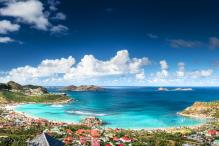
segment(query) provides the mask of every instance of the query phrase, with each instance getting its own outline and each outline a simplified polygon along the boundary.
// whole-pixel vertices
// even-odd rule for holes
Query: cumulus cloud
[[[12,24],[10,21],[6,20],[2,20],[1,22],[0,20],[0,34],[8,34],[6,33],[11,32],[18,31],[20,29],[20,25],[16,24]]]
[[[176,48],[194,48],[199,47],[203,44],[199,41],[192,41],[180,39],[172,39],[168,40],[171,47]]]
[[[100,76],[109,76],[118,75],[133,74],[137,74],[142,73],[143,70],[142,67],[149,64],[150,62],[148,58],[144,57],[140,59],[134,58],[130,58],[127,50],[122,50],[117,52],[116,56],[107,61],[104,61],[96,59],[93,55],[85,55],[77,65],[76,67],[73,67],[69,73],[65,75],[66,80],[67,79],[71,79],[75,77],[81,77]]]
[[[185,76],[185,63],[181,62],[179,62],[178,65],[178,71],[176,72],[177,76],[177,77],[181,78]]]
[[[105,61],[96,59],[93,55],[85,55],[79,63],[75,64],[75,59],[72,57],[50,60],[47,59],[42,61],[37,67],[27,66],[15,68],[9,71],[7,75],[1,78],[0,80],[4,81],[9,80],[13,80],[21,83],[44,82],[52,82],[57,81],[61,82],[77,80],[99,78],[103,77],[122,76],[128,75],[126,76],[132,76],[137,79],[144,79],[145,76],[143,67],[150,64],[149,58],[145,57],[139,59],[137,58],[130,58],[127,50],[122,50],[118,51],[116,55],[110,59]]]
[[[167,64],[166,60],[161,60],[160,63],[161,71],[156,73],[156,76],[159,78],[164,78],[168,77],[169,73],[168,72],[168,62]]]
[[[13,80],[24,83],[34,79],[41,78],[47,78],[56,76],[58,74],[64,74],[70,70],[71,66],[75,63],[75,59],[71,56],[69,56],[71,57],[52,60],[47,59],[42,61],[37,67],[28,66],[20,67],[13,69],[9,72],[7,78],[11,80]]]
[[[210,37],[209,40],[209,48],[212,49],[219,48],[219,39],[215,37]]]
[[[208,69],[206,70],[200,70],[194,71],[189,73],[189,76],[193,78],[207,77],[209,77],[213,74],[213,70],[212,69]]]
[[[0,43],[5,43],[14,42],[14,40],[12,38],[8,37],[0,37]]]
[[[0,15],[4,16],[8,16],[17,18],[17,20],[28,24],[33,24],[36,28],[44,30],[46,30],[49,25],[49,23],[48,18],[44,15],[43,11],[44,9],[43,5],[40,1],[36,0],[29,0],[27,1],[14,1],[7,3],[6,2],[6,7],[0,9]]]
[[[48,30],[52,32],[52,34],[57,33],[64,33],[69,29],[65,26],[60,24],[56,24],[56,25],[52,24],[52,20],[65,20],[67,16],[63,13],[58,11],[57,5],[61,2],[57,0],[48,0],[49,9],[48,7],[44,7],[43,3],[39,0],[27,0],[23,1],[19,0],[1,0],[0,2],[3,6],[4,7],[0,8],[0,16],[12,17],[13,18],[20,24],[20,23],[24,23],[29,25],[33,27],[34,28],[41,30],[48,31]],[[9,20],[5,20],[0,23],[0,33],[5,34],[9,32],[15,31],[19,31],[20,25],[16,24],[12,24]]]

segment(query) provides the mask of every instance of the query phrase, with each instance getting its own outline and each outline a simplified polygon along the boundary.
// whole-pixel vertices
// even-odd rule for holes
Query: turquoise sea
[[[88,116],[95,116],[103,120],[107,124],[104,126],[115,128],[115,127],[128,129],[129,128],[139,129],[144,128],[160,128],[182,126],[190,126],[199,124],[205,121],[199,119],[195,119],[178,116],[176,113],[191,105],[196,101],[211,101],[219,99],[219,87],[201,87],[195,88],[191,91],[173,91],[174,87],[168,88],[172,91],[157,91],[157,87],[106,87],[106,90],[102,91],[94,92],[66,92],[69,96],[75,99],[76,101],[68,104],[58,105],[34,104],[27,104],[18,106],[16,110],[26,113],[30,115],[48,119],[53,120],[67,122],[78,122],[82,119]],[[48,91],[54,92],[58,92],[58,87],[50,87]]]

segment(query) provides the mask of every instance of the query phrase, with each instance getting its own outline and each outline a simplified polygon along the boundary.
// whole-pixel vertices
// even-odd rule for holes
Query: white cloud
[[[68,31],[68,27],[67,27],[63,25],[56,25],[58,26],[54,26],[50,29],[52,33],[63,33]]]
[[[179,62],[178,65],[178,71],[176,72],[177,76],[177,77],[181,78],[185,76],[185,64],[183,62]]]
[[[26,65],[28,66],[23,67],[19,67],[11,70],[8,75],[11,80],[13,80],[23,82],[27,81],[32,78],[40,78],[49,77],[58,74],[64,74],[70,70],[71,66],[75,63],[75,59],[74,58],[70,56],[71,57],[58,59],[53,60],[49,60],[47,59],[42,61],[41,64],[38,65],[38,67],[33,67]]]
[[[58,0],[48,0],[49,8],[51,11],[57,11],[59,9],[57,7],[60,3],[60,1]]]
[[[162,60],[160,61],[161,71],[156,73],[156,76],[159,78],[164,78],[168,77],[169,74],[168,69],[168,63],[164,60]]]
[[[208,69],[206,70],[200,70],[194,71],[189,73],[189,76],[193,78],[207,77],[209,77],[213,74],[213,70],[212,69]]]
[[[52,18],[52,19],[59,20],[65,20],[66,19],[66,15],[60,12],[56,13],[57,14],[53,17]]]
[[[25,23],[32,24],[37,28],[39,29],[46,30],[49,25],[48,17],[47,19],[43,12],[44,8],[42,3],[38,0],[29,0],[27,1],[12,1],[8,3],[6,3],[6,7],[0,9],[0,15],[5,16],[9,16],[17,18],[17,20]]]
[[[9,80],[13,80],[24,84],[27,83],[34,83],[38,82],[42,83],[55,82],[64,82],[79,81],[85,79],[93,79],[97,78],[108,77],[131,76],[138,79],[144,79],[145,76],[143,67],[150,63],[149,59],[145,57],[139,59],[135,58],[130,58],[127,50],[122,50],[117,52],[116,56],[115,56],[109,60],[105,61],[100,60],[96,59],[93,55],[85,55],[79,63],[75,64],[75,59],[72,57],[50,60],[47,59],[42,61],[37,67],[27,66],[15,68],[9,71],[5,77],[0,78],[0,80],[4,81]]]
[[[11,32],[18,31],[20,29],[20,25],[16,24],[12,24],[10,21],[6,20],[2,20],[1,22],[0,20],[0,34],[8,34],[6,33]]]
[[[76,67],[73,67],[69,73],[65,75],[66,80],[67,79],[71,79],[75,77],[81,77],[100,76],[107,76],[120,75],[133,74],[137,74],[142,73],[142,67],[149,64],[150,62],[148,58],[144,57],[140,59],[134,58],[130,58],[127,50],[122,50],[117,52],[116,56],[107,61],[104,61],[96,59],[93,55],[85,55],[77,65]]]
[[[8,37],[0,37],[0,43],[5,43],[14,42],[14,40],[12,38]]]

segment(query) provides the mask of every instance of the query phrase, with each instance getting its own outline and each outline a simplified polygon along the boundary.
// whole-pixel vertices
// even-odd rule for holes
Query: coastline
[[[61,123],[72,124],[76,124],[78,123],[70,122],[63,122],[52,120],[47,119],[35,116],[30,115],[24,112],[19,112],[21,111],[16,110],[16,107],[20,106],[18,105],[29,104],[37,104],[37,102],[23,102],[19,103],[14,103],[0,104],[0,109],[5,110],[9,112],[13,112],[18,116],[26,117],[26,118],[34,120],[38,119],[42,119],[52,123]],[[48,105],[52,104],[56,105],[57,104],[66,104],[70,102],[73,102],[74,100],[73,98],[69,98],[69,99],[61,101],[49,102],[42,102],[38,104],[48,104]]]
[[[4,108],[9,111],[13,111],[16,114],[27,117],[27,118],[35,120],[38,119],[42,119],[52,123],[63,123],[71,125],[73,124],[76,125],[82,125],[82,123],[80,122],[65,122],[53,120],[48,119],[39,117],[37,116],[33,116],[24,112],[23,112],[16,110],[16,107],[20,106],[18,105],[29,104],[37,104],[33,102],[30,103],[20,103],[4,104],[5,105],[1,107],[1,109]],[[195,129],[199,128],[205,125],[206,123],[207,122],[203,122],[196,125],[180,126],[163,127],[149,128],[117,128],[119,129],[130,130],[134,130],[141,131],[139,130],[151,131],[155,131],[160,130],[168,132],[175,130],[184,129],[186,128]],[[49,102],[43,103],[39,103],[42,104],[65,104],[69,102],[74,101],[72,99],[64,102],[59,102],[47,103]],[[199,117],[194,117],[188,116],[186,117],[197,118],[201,118]],[[110,127],[105,127],[108,129],[113,129]],[[185,115],[180,115],[183,116]]]

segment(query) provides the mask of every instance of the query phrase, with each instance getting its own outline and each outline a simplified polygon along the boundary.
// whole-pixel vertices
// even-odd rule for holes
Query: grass
[[[13,103],[30,102],[42,103],[45,102],[59,102],[69,99],[67,96],[59,95],[47,94],[36,96],[29,96],[22,94],[24,93],[16,92],[4,91],[0,91],[0,103],[5,103],[5,102],[9,103]]]

